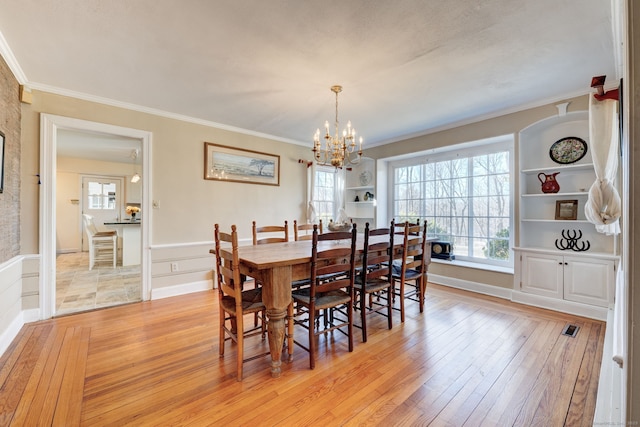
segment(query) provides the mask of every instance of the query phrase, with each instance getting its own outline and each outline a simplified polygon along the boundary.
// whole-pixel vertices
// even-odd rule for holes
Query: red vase
[[[555,193],[559,192],[560,188],[559,184],[555,177],[560,173],[558,172],[551,174],[545,174],[541,172],[538,174],[538,178],[542,185],[542,193]]]

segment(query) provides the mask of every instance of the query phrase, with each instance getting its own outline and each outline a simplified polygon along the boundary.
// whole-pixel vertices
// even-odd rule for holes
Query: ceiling
[[[612,6],[620,0],[396,0],[392,2],[369,0],[336,0],[314,1],[286,0],[108,0],[0,0],[0,49],[20,82],[30,87],[177,117],[310,146],[315,129],[335,119],[335,96],[329,88],[337,83],[345,87],[339,98],[341,128],[348,118],[365,141],[365,148],[587,93],[593,75],[608,75],[608,84],[620,78],[619,44],[613,29]]]

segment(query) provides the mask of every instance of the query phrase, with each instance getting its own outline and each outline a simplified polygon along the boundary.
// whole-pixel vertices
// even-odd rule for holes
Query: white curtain
[[[306,215],[307,223],[311,224],[315,224],[317,220],[317,215],[316,210],[313,204],[314,197],[315,191],[315,178],[316,166],[315,162],[309,167],[307,167],[307,204]]]
[[[334,221],[339,222],[343,221],[347,222],[346,214],[344,214],[345,204],[345,179],[346,175],[345,168],[340,168],[335,170],[334,197],[335,202],[334,207]]]
[[[618,167],[619,139],[617,113],[617,101],[609,99],[598,101],[591,93],[589,111],[590,143],[596,176],[596,180],[589,190],[589,197],[585,207],[585,214],[587,219],[596,226],[597,231],[609,235],[620,234],[619,218],[621,214],[621,199],[614,185]]]

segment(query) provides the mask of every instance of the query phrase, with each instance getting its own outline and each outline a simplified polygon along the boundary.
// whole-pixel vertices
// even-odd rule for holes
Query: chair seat
[[[252,313],[261,311],[265,309],[265,306],[262,301],[262,291],[261,287],[256,289],[252,289],[242,292],[242,309],[244,313]],[[231,296],[224,296],[222,299],[222,304],[225,310],[235,315],[236,311],[235,299]]]
[[[420,270],[416,269],[406,269],[405,274],[405,280],[411,280],[419,278],[422,274]],[[392,277],[395,279],[400,279],[402,270],[400,266],[399,268],[395,263],[392,266]]]
[[[390,287],[391,285],[389,281],[381,278],[377,279],[372,279],[368,280],[364,288],[366,293],[373,293]],[[360,277],[357,277],[354,286],[355,290],[362,290],[363,286],[361,282]]]
[[[349,303],[351,299],[349,293],[341,290],[335,290],[325,293],[316,295],[316,299],[315,308],[318,310],[334,307],[337,305]],[[310,305],[310,290],[307,288],[292,292],[292,296],[294,300],[306,306]]]

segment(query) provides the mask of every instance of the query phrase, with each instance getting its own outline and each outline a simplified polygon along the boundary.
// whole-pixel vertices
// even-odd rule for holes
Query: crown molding
[[[1,31],[0,33],[0,54],[3,58],[7,64],[17,80],[20,85],[24,85],[29,81],[18,63],[14,55]]]

